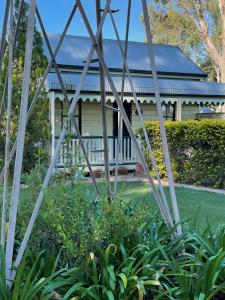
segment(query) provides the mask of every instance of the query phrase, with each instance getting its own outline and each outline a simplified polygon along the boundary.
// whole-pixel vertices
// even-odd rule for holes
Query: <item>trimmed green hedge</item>
[[[165,122],[167,136],[170,153],[174,179],[177,182],[185,183],[189,184],[200,185],[217,188],[225,188],[225,121],[221,120],[208,120],[194,121],[187,121],[175,122],[169,121]],[[153,150],[160,174],[162,177],[166,177],[166,173],[162,150],[159,125],[159,122],[145,122],[146,126]],[[141,138],[145,148],[145,145],[143,133],[141,129],[138,129],[137,131]],[[154,175],[147,151],[146,154],[152,174]]]

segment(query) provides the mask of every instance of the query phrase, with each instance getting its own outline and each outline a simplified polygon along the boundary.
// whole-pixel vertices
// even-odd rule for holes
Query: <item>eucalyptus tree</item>
[[[187,53],[195,57],[196,61],[203,63],[203,68],[206,64],[207,68],[206,71],[210,71],[210,76],[213,77],[216,72],[216,77],[219,82],[225,82],[225,0],[156,0],[148,5],[152,23],[152,31],[155,42],[164,43],[168,43],[179,46]]]

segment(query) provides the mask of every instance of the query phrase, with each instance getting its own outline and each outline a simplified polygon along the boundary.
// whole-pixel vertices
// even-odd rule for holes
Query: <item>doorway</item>
[[[128,131],[124,122],[123,120],[122,125],[122,139],[121,144],[122,142],[121,152],[122,150],[123,161],[126,160],[126,161],[130,160],[131,156],[131,139]],[[118,136],[118,132],[119,128],[118,127],[119,123],[118,116],[118,112],[113,112],[113,127],[114,147],[113,155],[115,159],[116,149],[116,139]],[[130,122],[132,122],[132,103],[128,103],[127,101],[124,101],[123,105],[126,113]],[[115,103],[114,101],[113,106],[114,108],[118,108],[116,101]]]

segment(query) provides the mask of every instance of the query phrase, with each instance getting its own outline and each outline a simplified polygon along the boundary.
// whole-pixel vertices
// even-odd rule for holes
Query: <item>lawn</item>
[[[184,188],[176,188],[176,192],[177,196],[178,204],[182,221],[192,222],[196,222],[203,230],[208,222],[215,227],[221,224],[225,224],[225,195],[212,192],[195,190]],[[149,188],[148,184],[140,182],[131,182],[127,183],[120,184],[119,188],[121,195],[125,195],[130,199],[141,201],[149,201],[156,210],[157,208],[153,196],[151,192],[149,192]],[[165,191],[168,196],[168,187],[165,187]]]
[[[214,228],[220,224],[225,224],[225,195],[212,192],[195,190],[184,188],[176,188],[176,193],[182,222],[194,222],[203,229],[206,227],[207,223],[211,224]],[[129,200],[144,202],[149,206],[149,202],[155,211],[157,211],[157,207],[155,203],[153,195],[151,192],[147,183],[139,182],[127,182],[121,183],[121,181],[118,185],[118,194],[123,198]],[[21,195],[28,198],[29,193],[29,189],[23,189]],[[165,187],[165,191],[169,198],[169,193],[168,187]],[[2,188],[0,188],[0,201],[2,196]],[[103,190],[103,186],[101,183],[101,190]]]

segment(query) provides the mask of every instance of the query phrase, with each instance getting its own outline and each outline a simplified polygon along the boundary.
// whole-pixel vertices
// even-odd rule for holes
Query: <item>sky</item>
[[[61,33],[68,17],[72,7],[74,4],[74,0],[37,0],[37,4],[47,32],[54,33]],[[130,33],[129,39],[135,41],[144,41],[145,37],[143,26],[141,23],[142,7],[140,0],[132,0],[132,7]],[[126,21],[127,4],[127,0],[112,0],[111,8],[120,10],[114,16],[117,22],[121,40],[124,39],[125,35]],[[82,21],[80,14],[76,12],[75,16],[68,31],[68,34],[85,36],[89,36],[87,32]],[[81,0],[90,21],[95,25],[95,0]],[[107,17],[106,22],[104,26],[103,36],[106,38],[115,38],[115,36],[111,22],[109,17]],[[0,28],[2,27],[4,6],[5,4],[5,0],[0,1]],[[102,0],[102,7],[105,3],[105,0]]]

